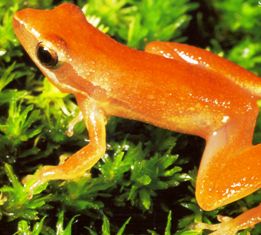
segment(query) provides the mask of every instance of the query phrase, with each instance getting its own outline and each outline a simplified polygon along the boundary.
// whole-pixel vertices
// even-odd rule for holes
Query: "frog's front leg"
[[[104,112],[96,105],[95,101],[91,101],[91,100],[84,97],[77,97],[77,101],[79,105],[82,112],[85,123],[88,130],[89,136],[90,141],[88,145],[84,147],[74,154],[67,159],[63,164],[56,166],[45,166],[41,168],[33,175],[25,178],[25,183],[29,188],[31,192],[40,185],[41,185],[51,180],[68,180],[83,176],[87,170],[89,170],[104,154],[106,150],[106,135],[105,131],[106,119]]]

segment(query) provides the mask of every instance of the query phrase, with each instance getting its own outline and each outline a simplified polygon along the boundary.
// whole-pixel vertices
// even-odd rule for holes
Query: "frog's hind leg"
[[[203,156],[198,174],[196,186],[196,197],[199,204],[204,210],[212,210],[235,201],[248,195],[261,188],[261,144],[253,146],[252,143],[252,136],[256,115],[256,111],[252,116],[248,117],[244,120],[235,121],[231,119],[225,126],[218,130],[213,132],[207,139],[206,146]],[[221,223],[218,228],[217,232],[213,234],[235,234],[233,233],[224,233],[224,231],[236,231],[253,226],[257,223],[261,222],[261,206],[258,207],[251,210],[228,222]]]
[[[166,58],[191,64],[191,65],[206,69],[220,75],[220,76],[224,76],[229,80],[238,85],[242,88],[248,90],[250,93],[261,97],[261,81],[260,77],[229,61],[219,56],[214,54],[209,51],[189,45],[180,43],[172,42],[164,42],[154,41],[156,42],[151,42],[146,45],[145,51],[149,53],[158,55]]]
[[[171,59],[179,61],[202,66],[209,69],[209,67],[215,67],[215,60],[218,60],[223,63],[226,63],[226,61],[218,56],[206,50],[189,45],[181,43],[173,42],[165,42],[155,41],[147,44],[145,48],[145,51],[149,53],[159,55],[169,59]]]
[[[197,229],[203,230],[204,229],[215,231],[210,235],[235,235],[238,231],[243,229],[252,227],[256,224],[260,223],[261,219],[261,204],[260,204],[256,207],[248,210],[237,217],[233,219],[229,218],[224,219],[218,224],[211,224],[199,223],[194,227]]]

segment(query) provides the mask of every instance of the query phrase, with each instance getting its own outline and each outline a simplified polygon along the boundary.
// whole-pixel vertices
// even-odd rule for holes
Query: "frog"
[[[114,116],[139,121],[172,131],[202,137],[206,143],[197,176],[195,193],[197,202],[202,209],[208,211],[224,206],[247,196],[260,189],[261,183],[261,144],[252,145],[252,141],[256,121],[259,110],[257,103],[261,96],[261,82],[260,77],[229,61],[209,51],[182,43],[153,41],[147,44],[144,51],[127,47],[100,31],[89,23],[79,7],[70,3],[64,3],[52,9],[43,10],[27,8],[16,12],[13,19],[13,27],[18,39],[35,64],[49,80],[53,84],[60,90],[74,95],[81,112],[72,122],[68,129],[72,135],[74,124],[83,119],[88,131],[89,143],[57,166],[44,166],[34,173],[35,182],[31,185],[31,189],[52,180],[71,180],[81,177],[97,163],[106,152],[106,126],[108,118]],[[261,222],[261,204],[232,219],[223,221],[215,225],[199,224],[200,228],[213,230],[213,235],[234,234],[238,231],[253,226]]]

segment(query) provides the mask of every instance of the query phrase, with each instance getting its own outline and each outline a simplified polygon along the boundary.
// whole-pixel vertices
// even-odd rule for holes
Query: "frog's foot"
[[[22,181],[24,185],[26,192],[27,190],[30,198],[32,197],[32,196],[41,192],[47,187],[49,181],[56,180],[76,180],[84,176],[85,177],[90,177],[90,175],[89,171],[92,167],[76,166],[68,167],[66,160],[63,164],[56,166],[44,166],[37,170],[33,175],[29,175],[25,177]]]
[[[34,195],[39,193],[43,191],[47,186],[49,181],[56,180],[75,180],[80,178],[81,177],[85,176],[89,176],[89,171],[87,174],[87,170],[83,168],[77,168],[74,170],[69,170],[68,172],[65,166],[67,166],[62,164],[63,165],[53,166],[46,166],[42,167],[36,171],[33,175],[29,175],[25,177],[22,181],[24,185],[25,189],[28,193],[30,198]]]
[[[218,220],[222,223],[210,225],[209,224],[199,223],[195,225],[195,229],[201,230],[205,230],[203,229],[214,231],[211,235],[235,235],[238,231],[249,228],[252,228],[257,224],[261,222],[261,204],[258,205],[258,206],[248,210],[233,219],[226,217],[218,216]]]
[[[32,175],[28,175],[22,179],[22,182],[28,190],[33,194],[34,190],[52,180],[61,180],[72,179],[77,178],[73,176],[75,175],[79,176],[79,173],[75,174],[73,170],[69,170],[69,172],[65,173],[65,169],[64,165],[67,159],[69,159],[70,155],[66,154],[62,154],[59,158],[59,165],[57,166],[44,166],[39,169],[33,174]],[[81,176],[85,175],[84,174],[83,172],[80,176]]]
[[[42,191],[41,188],[45,188],[47,186],[47,182],[51,180],[60,179],[66,179],[66,175],[65,174],[59,167],[53,166],[44,166],[39,169],[32,175],[28,175],[24,178],[23,178],[22,182],[24,185],[24,186],[29,193],[30,195],[30,197],[35,194],[36,194],[40,191]]]
[[[234,224],[233,219],[232,219],[228,217],[222,217],[218,216],[218,220],[222,223],[214,224],[199,223],[195,225],[195,229],[198,230],[207,230],[214,231],[209,234],[211,235],[234,235],[238,232],[239,228]]]

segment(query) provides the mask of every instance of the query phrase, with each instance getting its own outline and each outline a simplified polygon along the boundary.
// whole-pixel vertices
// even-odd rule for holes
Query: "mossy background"
[[[197,169],[204,146],[204,141],[197,137],[171,132],[133,121],[111,118],[107,127],[107,153],[86,177],[74,182],[52,181],[47,188],[43,187],[34,192],[33,198],[29,200],[29,192],[20,182],[25,175],[33,173],[40,165],[58,164],[60,155],[72,153],[88,143],[87,133],[82,123],[76,125],[74,137],[66,136],[67,125],[78,112],[78,108],[74,101],[73,96],[61,93],[47,82],[22,49],[14,35],[12,27],[12,15],[19,9],[30,7],[37,8],[51,8],[63,1],[41,0],[1,0],[0,5],[0,179],[1,186],[0,209],[0,234],[45,234],[69,235],[74,234],[119,234],[202,234],[202,232],[193,230],[192,224],[202,221],[215,224],[217,213],[235,217],[247,209],[256,206],[261,200],[261,190],[248,197],[212,212],[203,212],[198,206],[194,197],[194,186]],[[147,42],[156,40],[184,42],[209,49],[239,64],[260,76],[261,72],[261,2],[257,0],[220,0],[216,1],[198,0],[117,0],[70,1],[82,7],[85,14],[92,23],[119,41],[131,47],[142,49]],[[259,143],[261,139],[261,120],[258,120],[254,142]],[[261,225],[252,230],[251,234],[261,234]],[[248,229],[240,234],[247,234]]]

